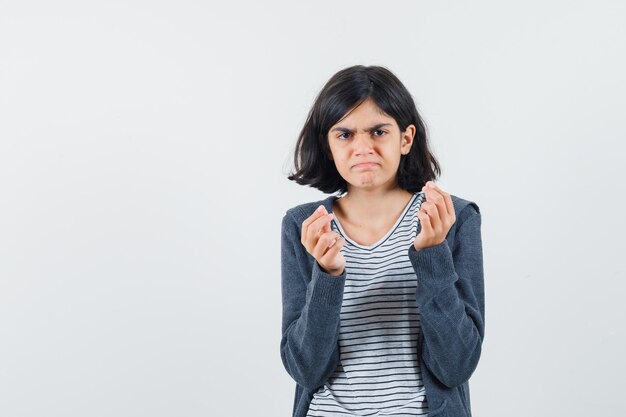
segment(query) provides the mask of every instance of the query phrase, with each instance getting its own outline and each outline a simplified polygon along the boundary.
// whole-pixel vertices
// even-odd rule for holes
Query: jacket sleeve
[[[281,358],[286,370],[297,383],[311,391],[322,385],[335,370],[339,361],[339,350],[338,341],[340,321],[340,313],[346,276],[345,269],[339,277],[327,274],[301,244],[300,235],[301,226],[289,212],[282,219],[281,256],[282,322],[282,337],[280,346]]]
[[[417,275],[417,302],[420,309],[422,334],[422,355],[425,365],[441,383],[451,388],[462,384],[470,378],[479,361],[484,333],[484,286],[480,211],[476,203],[470,203],[456,219],[461,221],[455,236],[452,251],[447,240],[437,245],[417,251],[412,244],[409,248],[409,257]]]

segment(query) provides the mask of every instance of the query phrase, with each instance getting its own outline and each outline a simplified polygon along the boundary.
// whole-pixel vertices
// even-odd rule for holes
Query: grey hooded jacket
[[[406,248],[417,277],[416,301],[420,309],[421,330],[418,345],[423,380],[429,407],[429,416],[471,417],[470,395],[468,381],[479,361],[484,334],[485,307],[481,231],[481,215],[477,203],[451,195],[455,211],[456,220],[442,243],[416,252],[413,244]],[[326,273],[302,245],[300,236],[302,223],[322,203],[328,212],[333,212],[333,201],[339,197],[332,195],[325,199],[296,206],[288,210],[282,219],[281,244],[282,334],[280,346],[281,359],[287,372],[296,382],[293,417],[305,417],[314,394],[335,370],[340,361],[338,339],[346,270],[338,277]]]

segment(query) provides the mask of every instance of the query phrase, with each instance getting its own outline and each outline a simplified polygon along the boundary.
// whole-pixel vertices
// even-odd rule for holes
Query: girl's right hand
[[[325,207],[322,204],[313,214],[303,221],[301,232],[301,242],[309,254],[313,256],[324,271],[332,275],[337,276],[341,275],[344,270],[346,261],[340,250],[346,240],[336,232],[331,230],[330,223],[333,215],[328,213]]]

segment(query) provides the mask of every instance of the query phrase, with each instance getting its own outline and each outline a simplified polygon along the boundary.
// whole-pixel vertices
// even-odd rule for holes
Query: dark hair
[[[341,70],[331,77],[318,95],[298,138],[294,155],[295,172],[288,176],[289,180],[316,188],[326,193],[346,192],[349,186],[336,169],[328,143],[328,133],[331,127],[344,117],[349,110],[356,107],[370,97],[380,109],[395,120],[402,132],[411,124],[417,128],[409,154],[401,156],[397,176],[397,186],[411,192],[419,192],[427,181],[436,179],[441,173],[439,164],[429,149],[426,127],[416,108],[412,97],[406,88],[394,74],[384,67],[356,65]]]

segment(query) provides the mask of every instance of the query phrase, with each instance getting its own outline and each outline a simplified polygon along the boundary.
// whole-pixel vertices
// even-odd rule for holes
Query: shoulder
[[[459,225],[463,224],[465,220],[470,217],[475,216],[480,216],[480,209],[477,203],[471,200],[467,199],[451,194],[450,194],[453,204],[455,211],[456,220],[455,224]]]
[[[481,216],[480,209],[477,203],[471,200],[459,197],[451,194],[451,198],[454,206],[456,219],[455,222],[449,231],[446,239],[453,250],[460,245],[475,245],[477,240],[480,240]]]
[[[332,195],[323,199],[313,201],[297,205],[288,209],[285,214],[283,218],[291,218],[301,224],[305,219],[312,215],[317,208],[321,205],[325,206],[328,212],[333,212],[333,200],[337,198],[336,196]]]
[[[337,198],[336,196],[332,195],[322,199],[300,204],[289,208],[283,216],[282,223],[283,221],[283,230],[290,231],[297,230],[297,234],[299,235],[301,226],[303,221],[313,214],[316,209],[321,205],[325,206],[328,212],[333,212],[333,200]]]

